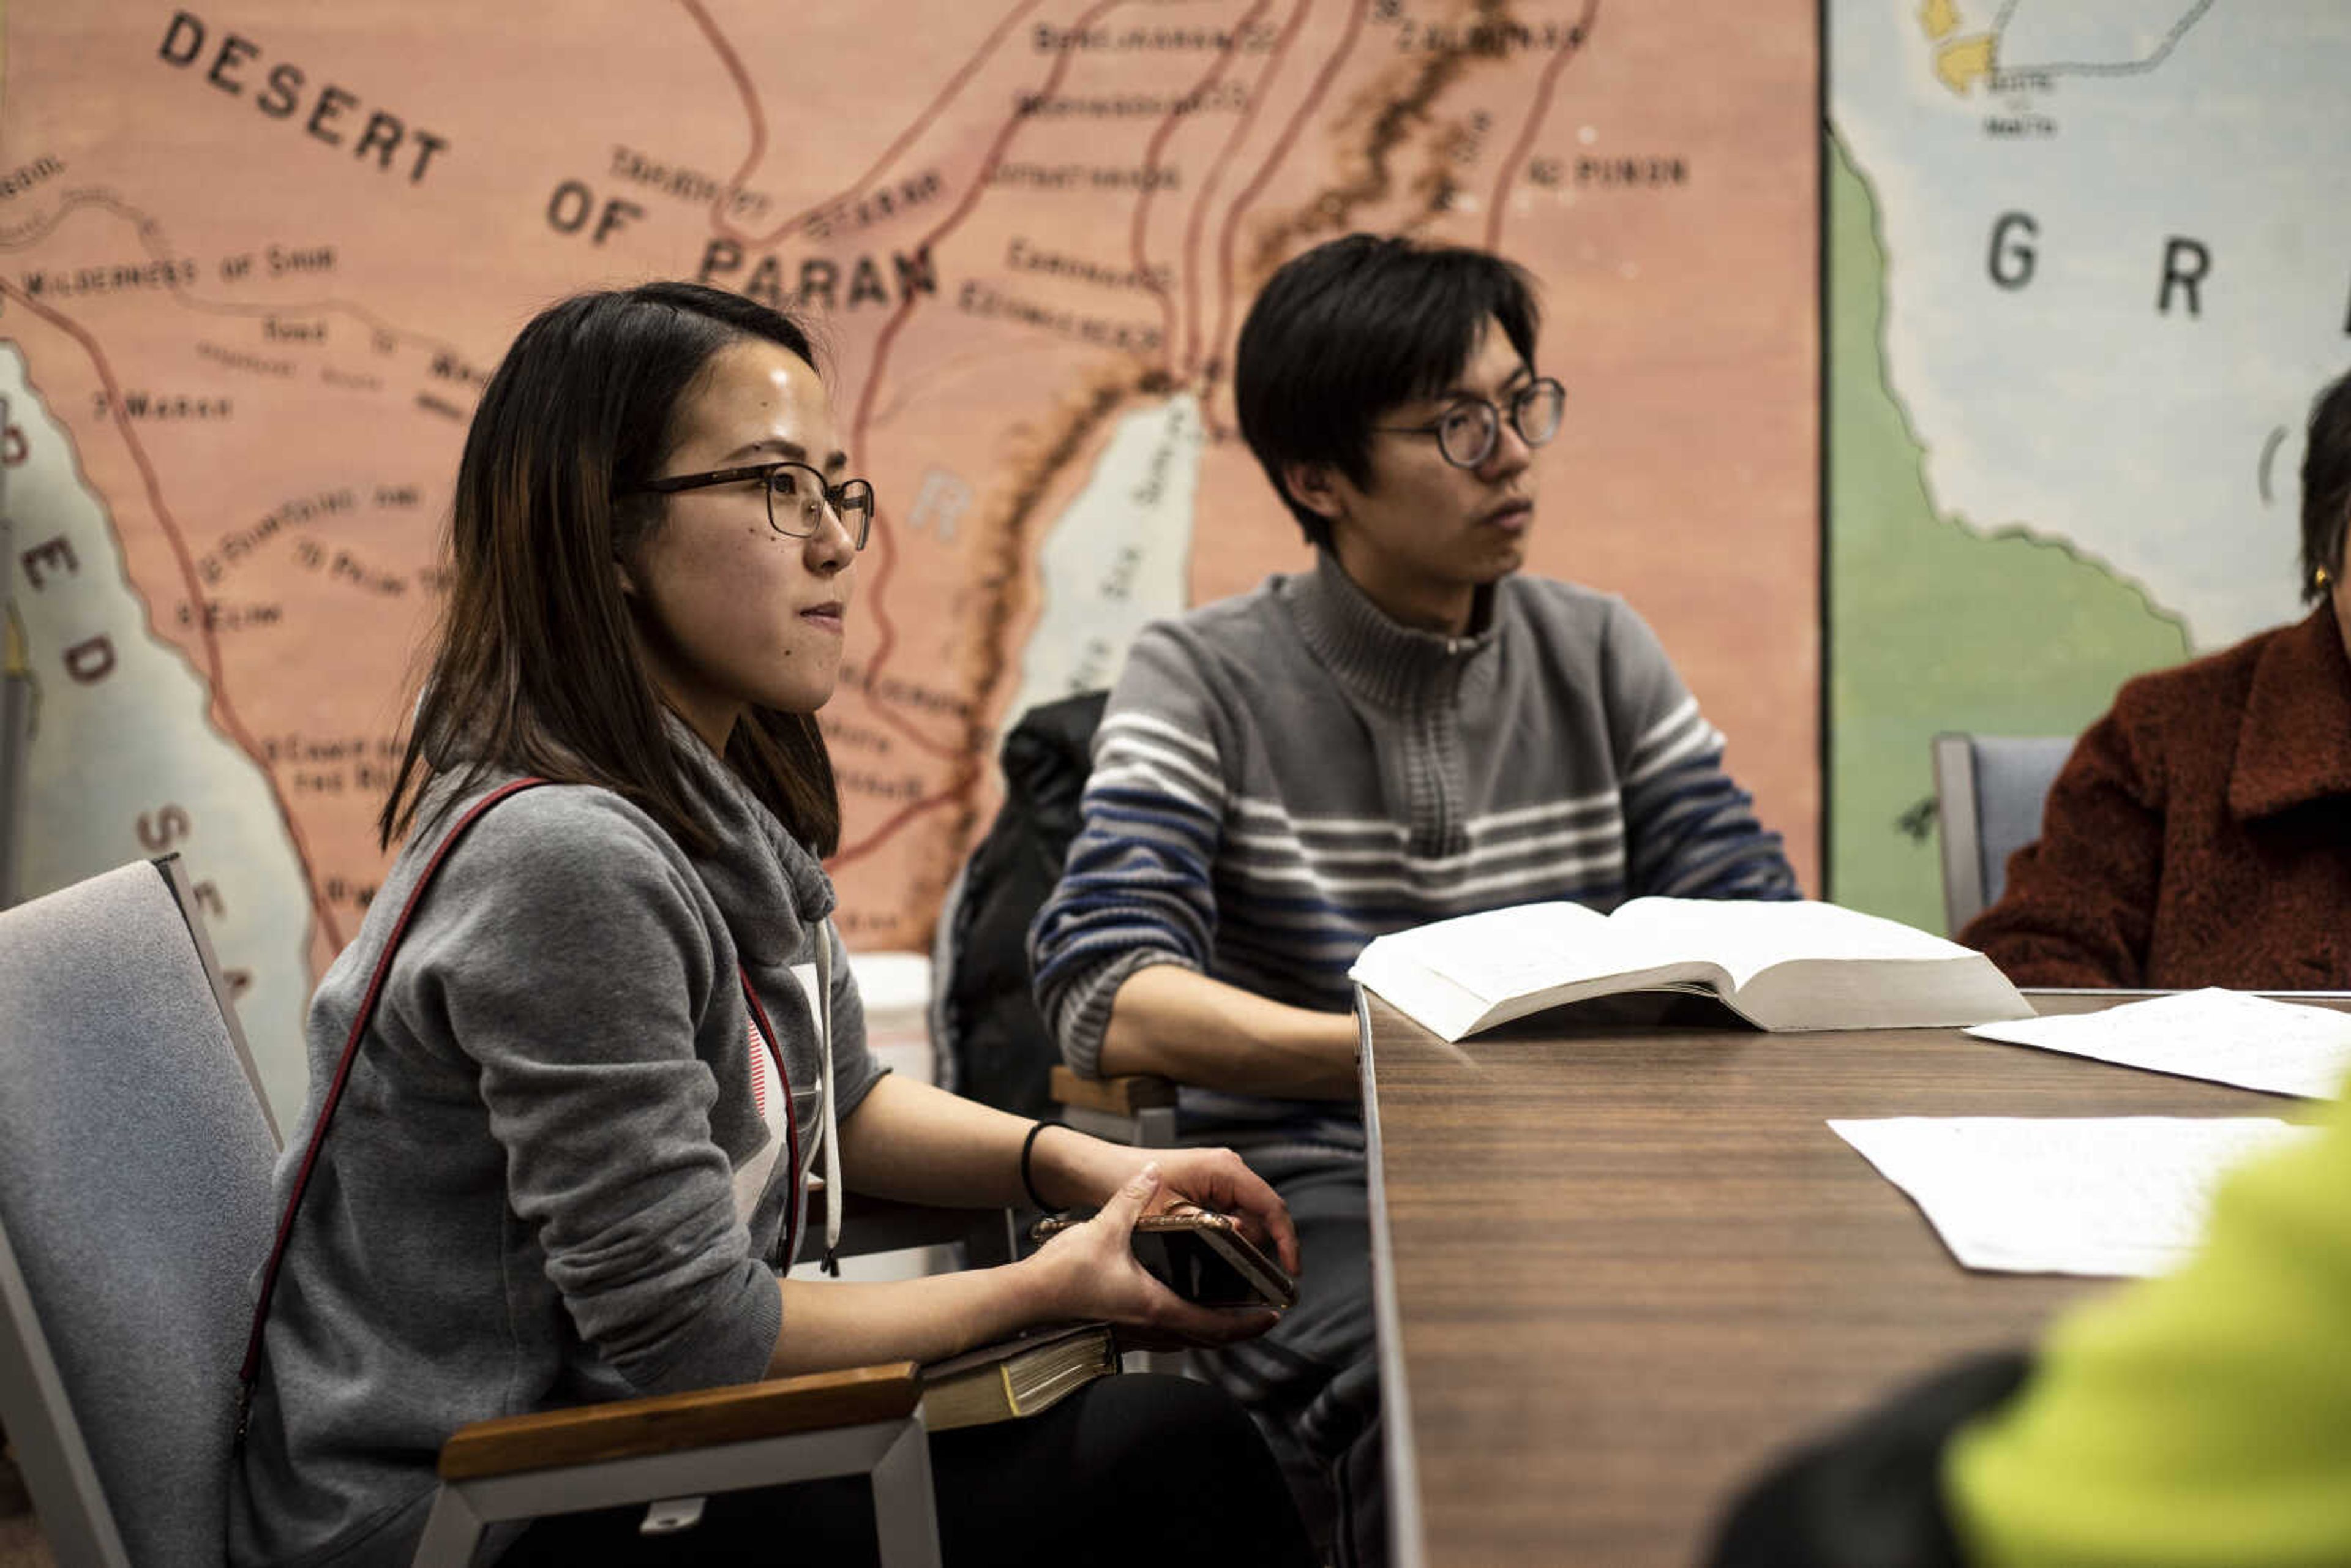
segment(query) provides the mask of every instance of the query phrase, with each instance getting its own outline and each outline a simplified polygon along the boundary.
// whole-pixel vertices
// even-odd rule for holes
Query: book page
[[[2319,1134],[2269,1118],[2193,1119],[2137,1117],[2105,1119],[2019,1118],[1908,1118],[1829,1121],[1829,1126],[1915,1201],[1960,1264],[1978,1270],[2140,1277],[2164,1272],[2185,1260],[2199,1240],[2212,1192],[2224,1175],[2242,1162]]]
[[[1618,908],[1610,920],[1640,951],[1667,953],[1676,957],[1706,959],[1722,966],[1742,988],[1756,975],[1780,963],[1802,960],[1950,960],[1975,957],[1972,950],[1895,921],[1819,902],[1731,901],[1652,897],[1634,900]]]
[[[2244,992],[2208,988],[2089,1012],[1982,1025],[1965,1031],[1980,1039],[2036,1047],[2153,1071],[2314,1099],[2335,1098],[2351,1070],[2351,1013],[2269,999]]]
[[[1605,976],[1641,967],[1641,960],[1626,961],[1627,944],[1614,930],[1609,918],[1583,905],[1562,902],[1520,905],[1458,917],[1377,938],[1365,951],[1365,960],[1372,960],[1371,947],[1380,947],[1382,958],[1396,954],[1437,973],[1489,1003],[1562,983]]]

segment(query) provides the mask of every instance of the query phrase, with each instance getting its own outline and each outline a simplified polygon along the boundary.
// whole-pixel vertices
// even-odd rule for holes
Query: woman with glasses
[[[832,695],[874,495],[851,466],[805,335],[777,311],[707,287],[665,283],[562,301],[526,327],[486,391],[464,450],[454,504],[452,586],[382,833],[407,841],[357,939],[322,981],[309,1017],[312,1093],[277,1181],[294,1218],[272,1266],[232,1531],[235,1563],[405,1563],[421,1535],[441,1441],[476,1419],[887,1361],[933,1362],[1038,1323],[1097,1318],[1201,1342],[1262,1333],[1269,1315],[1190,1306],[1138,1269],[1126,1233],[1139,1214],[1183,1197],[1233,1213],[1295,1270],[1296,1244],[1281,1202],[1228,1151],[1138,1152],[1029,1124],[882,1072],[869,1054],[820,859],[838,839],[838,800],[815,713]],[[1042,1414],[931,1440],[946,1563],[1308,1561],[1304,1537],[1265,1447],[1227,1397],[1186,1379],[1102,1378]],[[637,1510],[536,1522],[502,1562],[871,1561],[872,1503],[857,1480],[712,1498],[701,1526],[676,1536],[641,1535]],[[843,1187],[910,1201],[1101,1207],[1100,1216],[1005,1267],[884,1285],[780,1279],[795,1254],[831,1253]]]
[[[1520,573],[1539,497],[1539,452],[1561,429],[1567,394],[1538,358],[1538,311],[1526,275],[1493,255],[1357,234],[1320,246],[1282,266],[1252,306],[1240,335],[1233,391],[1242,434],[1314,552],[1310,568],[1144,631],[1129,655],[1096,738],[1081,831],[1031,942],[1040,1009],[1081,1073],[1157,1073],[1185,1083],[1187,1135],[1239,1147],[1288,1201],[1312,1268],[1298,1303],[1266,1339],[1201,1358],[1250,1403],[1318,1529],[1374,1563],[1385,1547],[1350,964],[1371,937],[1423,922],[1540,899],[1573,899],[1607,908],[1632,895],[1778,899],[1796,891],[1787,861],[1721,766],[1724,745],[1639,615],[1616,596]]]

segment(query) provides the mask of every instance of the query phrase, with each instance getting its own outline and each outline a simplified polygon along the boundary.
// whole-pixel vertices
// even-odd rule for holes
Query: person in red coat
[[[2109,712],[2083,736],[2051,789],[2040,839],[2011,857],[2004,895],[1960,933],[2020,986],[2351,989],[2351,587],[2345,582],[2346,527],[2351,520],[2351,374],[2326,387],[2314,405],[2302,473],[2304,599],[2315,604],[2309,616],[2193,663],[2127,682]]]

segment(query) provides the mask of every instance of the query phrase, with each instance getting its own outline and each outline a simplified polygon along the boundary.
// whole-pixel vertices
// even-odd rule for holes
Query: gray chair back
[[[0,1411],[57,1560],[67,1563],[209,1565],[222,1563],[237,1368],[250,1311],[250,1281],[268,1249],[274,1140],[198,921],[171,863],[139,862],[0,914]]]
[[[2040,836],[2043,803],[2050,788],[2074,747],[2073,737],[2009,737],[1957,733],[1935,737],[1933,753],[1948,933],[1955,936],[1977,914],[2001,896],[2008,857]]]

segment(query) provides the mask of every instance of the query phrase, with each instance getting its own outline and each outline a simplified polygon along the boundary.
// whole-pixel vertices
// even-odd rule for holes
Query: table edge
[[[1426,1568],[1426,1532],[1417,1472],[1416,1444],[1402,1341],[1401,1317],[1388,1214],[1369,992],[1358,983],[1354,988],[1354,1011],[1358,1040],[1358,1068],[1365,1133],[1373,1299],[1384,1439],[1384,1476],[1389,1498],[1388,1537],[1393,1568]],[[2168,990],[2103,988],[2022,988],[2022,995],[2095,996],[2118,999],[2136,999],[2179,994]],[[2255,994],[2300,999],[2351,1000],[2349,991],[2266,992]]]
[[[2198,988],[2168,988],[2100,987],[2018,987],[2019,993],[2027,998],[2038,995],[2094,997],[2139,999],[2172,997]],[[2351,1000],[2351,990],[2325,989],[2299,990],[2265,988],[2209,988],[2241,990],[2246,994],[2275,998]]]
[[[1359,1073],[1366,1141],[1367,1184],[1376,1354],[1380,1378],[1384,1480],[1387,1488],[1390,1560],[1395,1568],[1422,1568],[1426,1562],[1426,1536],[1417,1477],[1416,1445],[1401,1341],[1401,1322],[1386,1200],[1368,993],[1359,984],[1355,988]]]

